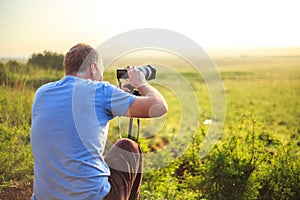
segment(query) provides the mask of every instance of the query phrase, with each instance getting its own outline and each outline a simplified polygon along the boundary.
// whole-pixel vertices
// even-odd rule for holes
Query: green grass
[[[159,80],[153,83],[166,97],[169,108],[168,114],[161,118],[150,120],[141,120],[141,133],[139,141],[145,154],[145,167],[147,171],[144,175],[140,199],[296,199],[300,190],[300,157],[299,153],[300,143],[300,57],[295,56],[287,57],[221,57],[213,59],[221,72],[226,94],[226,118],[220,139],[217,144],[205,158],[199,158],[200,149],[210,126],[202,124],[204,120],[212,118],[211,113],[211,101],[209,92],[205,83],[197,72],[191,69],[186,62],[179,62],[175,59],[166,63],[173,63],[176,69],[182,75],[168,85],[159,84]],[[7,185],[12,181],[27,181],[33,178],[33,162],[31,153],[29,136],[31,119],[31,106],[35,89],[40,85],[46,82],[61,79],[63,71],[50,70],[13,62],[0,65],[0,76],[1,80],[0,93],[0,139],[1,143],[0,150],[0,185]],[[121,118],[112,120],[109,135],[109,140],[114,141],[118,139],[120,134],[125,138],[127,134],[128,119]],[[116,84],[114,68],[124,65],[117,60],[110,69],[105,72],[106,80]],[[177,152],[175,148],[167,149],[172,144],[177,144],[178,140],[187,140],[187,145],[183,152]],[[193,109],[199,111],[199,118],[185,114],[186,110],[193,113]],[[167,77],[166,72],[158,69],[158,78],[163,79]],[[181,85],[182,81],[190,83],[186,88]],[[165,60],[150,60],[156,64]],[[196,106],[191,100],[196,97]],[[138,131],[135,124],[134,132]]]
[[[225,125],[235,126],[235,120],[239,117],[239,113],[249,112],[250,111],[261,118],[266,125],[271,129],[273,134],[284,142],[292,134],[299,134],[299,128],[300,116],[299,111],[300,85],[300,57],[260,57],[258,58],[235,58],[236,62],[230,61],[225,65],[224,61],[218,61],[224,78],[224,82],[226,90],[227,102],[227,116]],[[233,71],[230,71],[230,67],[226,66],[232,62],[233,62]],[[237,69],[238,65],[240,70],[238,72]]]

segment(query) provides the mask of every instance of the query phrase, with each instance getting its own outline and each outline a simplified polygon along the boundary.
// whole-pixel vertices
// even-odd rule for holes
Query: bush
[[[168,167],[157,171],[148,173],[144,175],[144,182],[142,186],[142,199],[218,199],[222,200],[241,199],[297,199],[300,190],[299,149],[297,145],[297,139],[284,146],[280,141],[273,137],[261,121],[256,119],[251,112],[242,116],[240,125],[240,129],[228,130],[231,134],[218,143],[206,158],[200,160],[199,153],[199,147],[203,139],[204,129],[200,128],[194,139],[193,143],[187,151],[178,159]]]
[[[55,53],[55,52],[44,51],[43,53],[33,54],[29,59],[27,63],[27,64],[31,65],[35,65],[41,67],[51,69],[62,70],[63,68],[63,63],[64,55]]]
[[[26,88],[13,88],[0,86],[0,130],[0,177],[0,183],[2,186],[4,182],[9,182],[12,180],[23,180],[27,177],[31,177],[33,173],[33,161],[31,153],[30,142],[31,107],[33,96],[33,92]]]

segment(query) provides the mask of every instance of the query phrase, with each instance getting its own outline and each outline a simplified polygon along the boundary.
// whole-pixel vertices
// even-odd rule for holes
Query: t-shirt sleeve
[[[105,109],[108,114],[114,116],[123,116],[124,114],[133,102],[135,98],[135,96],[120,89],[110,84],[106,84],[105,87]]]

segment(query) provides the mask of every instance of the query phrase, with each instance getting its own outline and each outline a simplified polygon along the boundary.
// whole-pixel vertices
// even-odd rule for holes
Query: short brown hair
[[[88,45],[84,43],[79,43],[71,48],[66,54],[64,59],[64,63],[65,73],[68,75],[76,73],[80,71],[85,71],[87,68],[89,66],[94,62],[98,63],[98,53],[95,49]]]

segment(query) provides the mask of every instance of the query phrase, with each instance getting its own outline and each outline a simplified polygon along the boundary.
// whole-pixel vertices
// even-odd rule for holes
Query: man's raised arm
[[[133,67],[127,67],[127,70],[129,78],[129,84],[134,87],[139,91],[142,96],[137,96],[131,105],[125,113],[124,115],[129,117],[140,118],[150,118],[159,117],[163,115],[168,111],[168,107],[165,99],[159,91],[149,84],[147,82],[143,73],[137,69]]]

